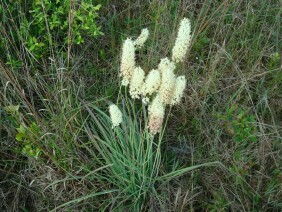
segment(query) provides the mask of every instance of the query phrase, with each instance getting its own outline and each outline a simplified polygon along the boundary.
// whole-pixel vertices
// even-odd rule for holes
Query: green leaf
[[[21,133],[17,133],[19,134],[16,134],[16,140],[19,141],[23,141],[24,137],[25,139],[25,134]]]
[[[237,115],[237,119],[242,119],[243,115],[244,117],[244,112],[243,111],[239,111],[241,112]]]
[[[19,129],[18,127],[17,130],[20,134],[21,133],[26,134],[26,129],[23,125],[20,125]]]
[[[16,106],[13,105],[9,105],[11,106],[7,106],[3,108],[9,113],[14,113],[18,112],[19,108],[19,105],[14,105]]]
[[[29,51],[33,51],[35,49],[35,45],[32,45],[29,49]]]
[[[120,190],[115,189],[111,190],[110,190],[99,192],[94,193],[87,195],[81,197],[70,201],[63,204],[57,207],[50,211],[57,211],[57,209],[67,206],[71,204],[78,203],[89,198],[95,197],[98,196],[107,194],[115,192],[117,192]]]
[[[159,177],[156,179],[157,181],[170,180],[176,177],[178,177],[187,173],[190,171],[203,167],[214,166],[218,166],[223,164],[217,161],[215,162],[210,162],[198,165],[192,166],[178,170],[172,172]]]
[[[98,10],[101,8],[101,5],[99,4],[95,6],[94,9],[95,10],[97,11]]]

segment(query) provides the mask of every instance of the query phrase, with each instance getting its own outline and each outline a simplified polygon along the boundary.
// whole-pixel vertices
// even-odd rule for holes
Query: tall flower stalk
[[[173,46],[172,53],[172,59],[175,63],[182,62],[183,62],[188,49],[190,45],[191,39],[191,24],[189,19],[185,18],[181,21],[180,25],[174,47]]]
[[[93,176],[99,176],[101,181],[106,181],[113,189],[108,191],[115,200],[110,202],[112,211],[119,210],[125,203],[128,211],[138,211],[144,209],[150,195],[154,195],[158,192],[156,188],[158,182],[167,181],[184,174],[196,168],[206,165],[213,165],[211,164],[206,164],[179,169],[173,165],[173,170],[168,173],[164,173],[162,169],[162,157],[161,144],[163,140],[164,130],[163,125],[167,124],[168,118],[164,115],[167,103],[171,106],[180,103],[186,86],[186,80],[184,76],[177,76],[174,72],[177,60],[166,58],[162,59],[158,65],[158,69],[153,69],[146,75],[144,70],[135,62],[135,48],[140,48],[144,45],[148,34],[147,30],[142,30],[141,34],[134,42],[130,39],[126,39],[122,48],[120,73],[122,80],[122,85],[130,87],[124,91],[129,90],[130,98],[125,97],[122,101],[122,110],[119,109],[117,105],[112,104],[109,108],[110,112],[110,117],[102,111],[97,106],[91,105],[95,110],[95,114],[88,108],[92,121],[87,129],[89,136],[98,152],[95,158],[96,162],[100,164],[101,168],[97,172],[93,172]],[[142,111],[135,102],[136,100],[142,98],[147,104],[142,104]],[[85,150],[92,149],[87,144]],[[186,52],[182,52],[182,56]],[[158,132],[159,136],[155,136]]]
[[[165,115],[165,109],[166,105],[174,105],[179,104],[183,96],[187,81],[185,76],[176,76],[174,72],[176,68],[176,63],[183,62],[186,54],[191,42],[191,24],[189,19],[183,18],[180,24],[174,46],[172,50],[172,56],[170,60],[168,57],[161,59],[157,69],[153,69],[146,75],[142,68],[140,66],[136,67],[135,54],[135,49],[142,48],[149,37],[149,33],[148,29],[143,29],[137,39],[133,41],[129,38],[126,39],[123,44],[121,60],[120,74],[122,78],[122,85],[129,86],[129,93],[132,99],[140,99],[141,96],[143,102],[149,105],[148,110],[149,117],[148,124],[148,128],[153,135],[160,131]]]
[[[122,48],[121,60],[120,71],[120,75],[122,78],[122,85],[123,85],[127,86],[129,83],[132,76],[133,72],[135,68],[135,51],[134,42],[129,38],[125,40],[125,41]]]

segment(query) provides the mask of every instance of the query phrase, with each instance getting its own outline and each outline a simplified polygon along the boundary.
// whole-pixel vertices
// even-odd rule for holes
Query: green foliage
[[[8,114],[4,116],[4,120],[6,120],[10,126],[14,128],[18,126],[18,120],[22,119],[21,118],[21,114],[19,112],[19,105],[10,105],[5,107],[4,108],[4,109],[7,113]]]
[[[109,166],[105,171],[104,175],[109,177],[106,179],[117,188],[122,194],[119,198],[124,201],[118,201],[119,209],[126,200],[128,205],[130,203],[129,207],[136,210],[141,207],[147,197],[148,192],[154,192],[154,181],[155,181],[159,171],[160,159],[160,143],[155,143],[153,138],[147,130],[142,130],[136,115],[137,113],[135,106],[132,102],[128,102],[123,111],[123,121],[122,125],[112,129],[112,124],[109,116],[98,108],[94,106],[95,114],[88,108],[91,118],[89,123],[91,127],[87,130],[89,137],[94,143],[96,148],[99,152],[97,159],[102,166],[108,165]],[[146,115],[139,111],[138,112],[143,119]]]
[[[269,69],[274,69],[279,67],[280,61],[280,56],[278,52],[273,52],[275,53],[271,54],[268,64]]]
[[[207,205],[207,208],[210,210],[208,211],[215,212],[222,211],[226,211],[230,208],[228,206],[231,204],[220,192],[216,192],[214,196],[214,198],[213,202]]]
[[[235,142],[245,142],[249,141],[253,142],[257,141],[257,139],[256,135],[257,129],[255,125],[255,117],[252,115],[248,114],[248,112],[234,105],[228,109],[226,114],[220,114],[219,117],[220,120],[225,122],[225,125],[228,132],[232,135]]]
[[[9,1],[5,4],[1,5],[0,9],[5,9],[10,12],[3,13],[3,17],[2,24],[5,25],[10,24],[8,18],[11,14],[19,23],[19,32],[13,32],[13,39],[18,42],[22,42],[31,54],[32,53],[36,58],[41,58],[49,52],[49,47],[54,48],[52,47],[60,48],[65,45],[74,44],[82,44],[87,36],[94,38],[102,34],[99,26],[96,25],[98,15],[97,11],[100,9],[101,5],[94,5],[91,0],[74,1],[68,0],[59,1],[39,0],[29,2],[17,1],[18,2]],[[3,44],[1,44],[0,48],[4,48]]]
[[[8,58],[6,64],[11,66],[12,68],[16,69],[17,68],[21,68],[23,65],[22,61],[15,59],[12,57],[10,56],[12,55],[8,55]]]
[[[210,39],[207,35],[207,32],[205,31],[199,33],[196,39],[196,41],[193,45],[193,52],[195,52],[195,55],[199,58],[200,62],[202,60],[204,60],[205,56],[207,53],[208,52],[204,49],[209,45],[210,41]]]
[[[44,0],[44,1],[37,0],[32,3],[32,8],[30,12],[32,17],[32,24],[33,32],[36,31],[39,36],[42,35],[48,34],[46,27],[46,22],[48,23],[50,32],[52,36],[54,35],[61,40],[64,38],[64,43],[66,44],[69,42],[77,44],[84,42],[84,36],[88,35],[89,36],[95,37],[101,34],[100,27],[96,27],[96,19],[98,16],[97,12],[100,8],[100,5],[93,5],[92,0],[84,0],[80,2],[76,5],[71,5],[72,1],[68,0],[58,1],[59,0],[53,1]],[[70,41],[65,37],[68,33],[70,25],[72,27],[71,31],[72,37]],[[43,39],[44,43],[47,43],[49,37],[44,37]]]
[[[91,118],[87,121],[86,128],[87,133],[94,146],[98,150],[98,154],[95,158],[101,167],[105,167],[102,174],[99,178],[114,186],[119,193],[114,201],[116,209],[125,208],[137,211],[146,206],[146,201],[149,197],[158,196],[157,185],[171,180],[177,177],[185,174],[192,170],[205,166],[221,165],[217,162],[206,163],[199,165],[191,166],[179,169],[179,164],[175,161],[173,165],[165,164],[170,166],[168,173],[165,173],[162,160],[161,146],[163,139],[164,127],[158,136],[153,136],[149,131],[147,125],[147,119],[148,115],[143,104],[140,108],[133,102],[124,97],[123,102],[123,121],[119,127],[112,128],[111,118],[105,113],[97,107],[93,105],[91,110],[86,104],[85,106]],[[107,176],[105,179],[103,176]]]
[[[275,205],[277,205],[281,208],[282,208],[282,204],[281,199],[275,199],[275,193],[280,192],[281,192],[281,187],[282,175],[282,171],[278,169],[274,169],[271,174],[271,178],[266,187],[266,195],[268,195],[272,201],[273,201]]]
[[[264,85],[263,89],[267,91],[270,95],[275,96],[280,96],[282,87],[282,80],[281,61],[281,54],[277,53],[279,52],[274,52],[269,56],[268,60],[267,64],[266,64],[268,68],[270,73],[268,76],[265,84],[262,85]]]
[[[22,145],[23,146],[21,150],[23,154],[24,154],[30,157],[34,157],[37,158],[40,152],[40,149],[34,145],[33,140],[39,138],[41,133],[39,127],[35,124],[37,123],[33,122],[27,127],[22,124],[17,129],[16,140],[20,142]]]
[[[233,15],[235,8],[235,4],[231,4],[231,5],[228,9],[224,17],[224,22],[225,26],[227,24],[231,24],[234,18]]]
[[[9,115],[10,113],[10,116],[8,116],[8,120],[12,121],[12,122],[14,126],[18,126],[16,129],[17,133],[15,137],[17,141],[21,144],[21,148],[20,150],[23,154],[28,156],[37,158],[40,153],[40,149],[35,145],[34,141],[39,139],[38,138],[40,137],[41,133],[40,129],[35,122],[33,122],[28,126],[24,123],[22,119],[22,115],[19,111],[19,105],[15,106],[11,105],[4,108]]]

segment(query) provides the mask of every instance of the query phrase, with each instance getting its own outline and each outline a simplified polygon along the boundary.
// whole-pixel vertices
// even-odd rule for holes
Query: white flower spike
[[[149,32],[147,28],[146,28],[142,30],[140,35],[139,36],[134,42],[134,44],[136,48],[140,48],[144,46],[144,44],[147,40],[149,36]]]
[[[142,88],[142,93],[144,97],[147,95],[151,95],[158,90],[159,87],[161,82],[161,76],[159,71],[154,69],[150,71],[146,78]]]
[[[191,24],[189,19],[187,18],[183,18],[180,24],[180,25],[175,43],[175,44],[172,50],[172,61],[176,63],[184,61],[185,55],[187,51],[191,41]]]
[[[161,100],[160,96],[158,94],[153,100],[148,109],[149,115],[149,121],[148,125],[150,132],[154,135],[159,132],[162,126],[164,118],[165,112],[165,107]]]
[[[145,74],[145,73],[141,67],[136,67],[133,72],[133,74],[130,83],[130,87],[129,92],[131,96],[133,99],[135,98],[139,99],[142,91],[142,87],[144,82]]]
[[[135,49],[133,41],[129,38],[127,38],[123,44],[122,51],[121,60],[120,71],[120,75],[123,79],[122,80],[122,85],[127,86],[129,83],[132,76],[133,72],[135,68]]]
[[[166,57],[166,58],[161,59],[161,60],[158,66],[158,70],[162,73],[165,69],[172,69],[174,72],[175,66],[176,65],[172,62]]]
[[[173,72],[175,68],[175,67],[174,63],[170,62],[167,58],[163,59],[162,59],[159,65],[160,73],[161,71],[161,84],[159,89],[159,93],[160,97],[165,104],[170,104],[171,102],[172,94],[175,84],[175,82],[176,78],[174,73]]]
[[[119,126],[122,121],[122,113],[118,107],[114,104],[112,104],[111,106],[110,104],[109,110],[110,116],[112,123],[112,128]]]
[[[178,76],[176,79],[176,81],[173,94],[172,93],[172,97],[171,104],[174,105],[180,103],[180,101],[183,95],[184,91],[186,87],[186,80],[185,76]]]

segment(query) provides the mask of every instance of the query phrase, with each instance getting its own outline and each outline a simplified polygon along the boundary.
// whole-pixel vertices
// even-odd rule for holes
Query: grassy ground
[[[17,9],[23,13],[16,18],[1,9],[2,20],[1,24],[0,81],[1,106],[0,127],[0,210],[5,211],[40,211],[49,210],[62,211],[71,210],[94,211],[98,210],[187,211],[199,210],[218,211],[282,211],[282,182],[281,157],[282,127],[281,4],[278,0],[244,1],[177,1],[173,0],[159,1],[121,0],[103,1],[93,1],[101,4],[97,21],[104,35],[93,38],[87,36],[84,43],[77,45],[64,44],[61,48],[56,45],[60,40],[49,43],[46,51],[40,59],[36,59],[31,52],[27,50],[24,38],[16,39],[21,19],[27,12],[23,6]],[[112,135],[104,127],[100,128],[95,120],[99,108],[106,112],[105,100],[115,102],[119,89],[118,72],[121,46],[126,37],[137,37],[141,30],[147,26],[151,34],[145,48],[137,52],[137,61],[147,72],[152,67],[156,68],[161,58],[170,56],[179,23],[183,17],[187,17],[192,21],[193,40],[185,61],[178,68],[178,73],[186,76],[188,82],[184,97],[181,104],[172,108],[162,140],[158,176],[179,169],[218,161],[220,165],[204,166],[164,180],[149,181],[148,185],[138,184],[142,175],[131,175],[125,179],[116,169],[109,167],[99,149],[104,148],[109,155],[114,154],[113,150],[94,142],[91,138],[94,129],[101,130],[97,134],[109,133],[100,137]],[[21,122],[29,129],[28,133],[21,132],[21,137],[29,142],[35,152],[37,147],[42,155],[36,159],[23,153],[23,144],[15,139]],[[127,172],[126,166],[136,167],[123,155],[124,163],[119,164],[118,169]],[[19,110],[8,113],[4,106],[19,105]],[[140,188],[145,194],[136,195],[130,192]],[[5,1],[1,1],[1,8],[7,9]],[[146,140],[143,136],[133,138],[139,141]],[[148,173],[156,167],[148,166]],[[102,125],[108,126],[106,120]],[[9,59],[10,54],[14,60]]]

